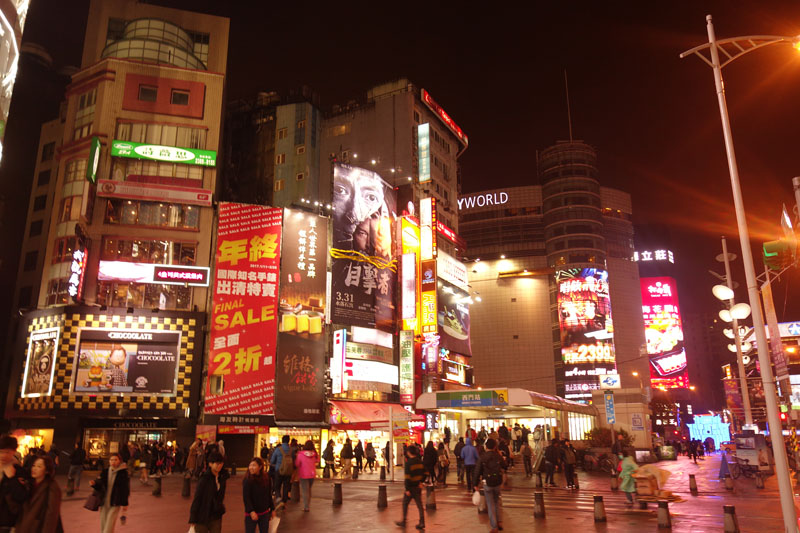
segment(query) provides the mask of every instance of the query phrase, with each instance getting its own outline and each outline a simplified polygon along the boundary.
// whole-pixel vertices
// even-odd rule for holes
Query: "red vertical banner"
[[[274,411],[274,395],[279,269],[281,238],[282,209],[263,206],[220,202],[214,285],[211,336],[205,406],[205,412],[211,414],[254,414],[271,415]]]

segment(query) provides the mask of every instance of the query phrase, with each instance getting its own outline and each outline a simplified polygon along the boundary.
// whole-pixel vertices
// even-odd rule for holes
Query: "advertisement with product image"
[[[472,356],[470,341],[470,331],[469,294],[449,283],[440,280],[440,286],[437,294],[438,312],[438,320],[440,340],[439,345],[454,352]]]
[[[60,328],[49,328],[31,332],[22,389],[22,397],[33,397],[50,395],[52,390],[53,376],[60,338]]]
[[[383,329],[389,331],[393,328],[395,312],[394,292],[397,275],[397,262],[393,242],[393,227],[396,217],[396,197],[394,189],[376,173],[365,169],[336,163],[334,170],[333,205],[333,231],[331,255],[332,259],[331,318],[332,323]]]
[[[687,359],[685,351],[681,317],[678,303],[677,286],[675,279],[668,277],[652,277],[640,279],[647,352],[650,358],[650,378],[652,387],[665,389],[676,388],[688,388],[689,384]]]
[[[101,394],[123,393],[165,395],[174,395],[176,391],[177,375],[180,354],[181,332],[125,329],[100,329],[86,328],[80,330],[76,352],[74,370],[73,392]]]

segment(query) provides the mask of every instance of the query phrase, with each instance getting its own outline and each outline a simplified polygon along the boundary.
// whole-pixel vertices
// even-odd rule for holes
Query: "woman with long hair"
[[[35,459],[31,469],[31,476],[33,483],[29,499],[22,505],[22,509],[17,521],[15,531],[22,533],[50,533],[63,532],[60,516],[61,490],[55,479],[55,464],[49,456],[41,456]]]
[[[333,476],[337,475],[335,465],[335,461],[334,442],[332,438],[328,443],[323,453],[323,458],[325,462],[326,467],[330,467],[331,472]]]
[[[256,527],[260,533],[268,533],[270,516],[274,507],[272,496],[272,485],[263,460],[259,457],[254,457],[249,464],[247,474],[243,481],[243,496],[245,507],[245,533],[255,533]]]
[[[305,512],[309,511],[312,484],[316,476],[316,467],[319,461],[319,457],[311,440],[307,440],[302,450],[298,452],[295,461],[295,465],[297,468],[300,484]]]
[[[427,485],[435,485],[436,479],[435,469],[438,462],[438,453],[433,441],[429,441],[424,449],[423,458],[423,464],[428,476]]]
[[[117,519],[121,510],[124,517],[129,503],[130,485],[126,466],[122,462],[120,454],[115,452],[110,455],[108,462],[108,468],[103,469],[101,473],[91,484],[97,492],[101,495],[103,503],[99,510],[101,528],[101,533],[113,533]]]

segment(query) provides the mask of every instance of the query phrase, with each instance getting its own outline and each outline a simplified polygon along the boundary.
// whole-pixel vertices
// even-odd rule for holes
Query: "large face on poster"
[[[559,325],[561,335],[562,355],[565,371],[565,398],[585,400],[591,397],[591,391],[600,388],[598,375],[615,373],[615,359],[608,277],[607,271],[593,268],[557,270]]]
[[[323,382],[325,342],[324,324],[326,299],[327,245],[328,235],[327,220],[311,213],[286,209],[284,213],[283,236],[281,261],[280,316],[277,357],[275,419],[285,421],[300,421],[317,422],[322,421]]]
[[[174,395],[176,391],[177,373],[180,355],[181,331],[160,331],[141,329],[104,329],[86,328],[80,330],[74,365],[73,392],[100,394],[125,393],[156,395]]]
[[[334,166],[333,209],[332,285],[331,292],[332,305],[331,320],[335,323],[389,329],[393,327],[395,306],[393,297],[397,270],[397,260],[394,256],[393,237],[393,226],[396,216],[396,197],[393,188],[383,181],[377,173],[361,168],[338,164]]]
[[[60,328],[49,328],[32,332],[29,342],[22,389],[22,397],[33,397],[50,395],[52,388],[53,376],[60,338]]]
[[[246,204],[220,203],[208,376],[204,412],[211,414],[273,414],[278,300],[278,283],[282,213],[282,209]]]
[[[689,386],[686,355],[675,279],[669,277],[650,277],[640,279],[647,349],[650,359],[651,386],[657,388],[685,388]]]
[[[439,346],[460,354],[471,355],[470,336],[469,294],[450,283],[441,280],[437,296],[438,308],[438,322],[440,339]]]
[[[23,30],[25,23],[30,2],[21,0],[3,1],[2,11],[3,15],[0,19],[0,47],[3,51],[3,63],[0,72],[0,124],[0,143],[2,143],[4,133],[17,72]],[[2,156],[2,144],[0,144],[0,156]]]

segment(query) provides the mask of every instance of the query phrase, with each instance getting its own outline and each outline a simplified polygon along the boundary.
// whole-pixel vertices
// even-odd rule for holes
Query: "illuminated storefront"
[[[676,280],[670,277],[649,277],[641,279],[641,289],[647,348],[650,364],[650,381],[653,388],[667,389],[680,388],[688,388],[689,382],[683,332],[678,300]]]
[[[615,356],[613,338],[613,327],[609,294],[608,272],[594,268],[561,270],[556,272],[558,311],[564,372],[565,398],[584,402],[591,398],[591,391],[600,388],[599,375],[616,373]]]

